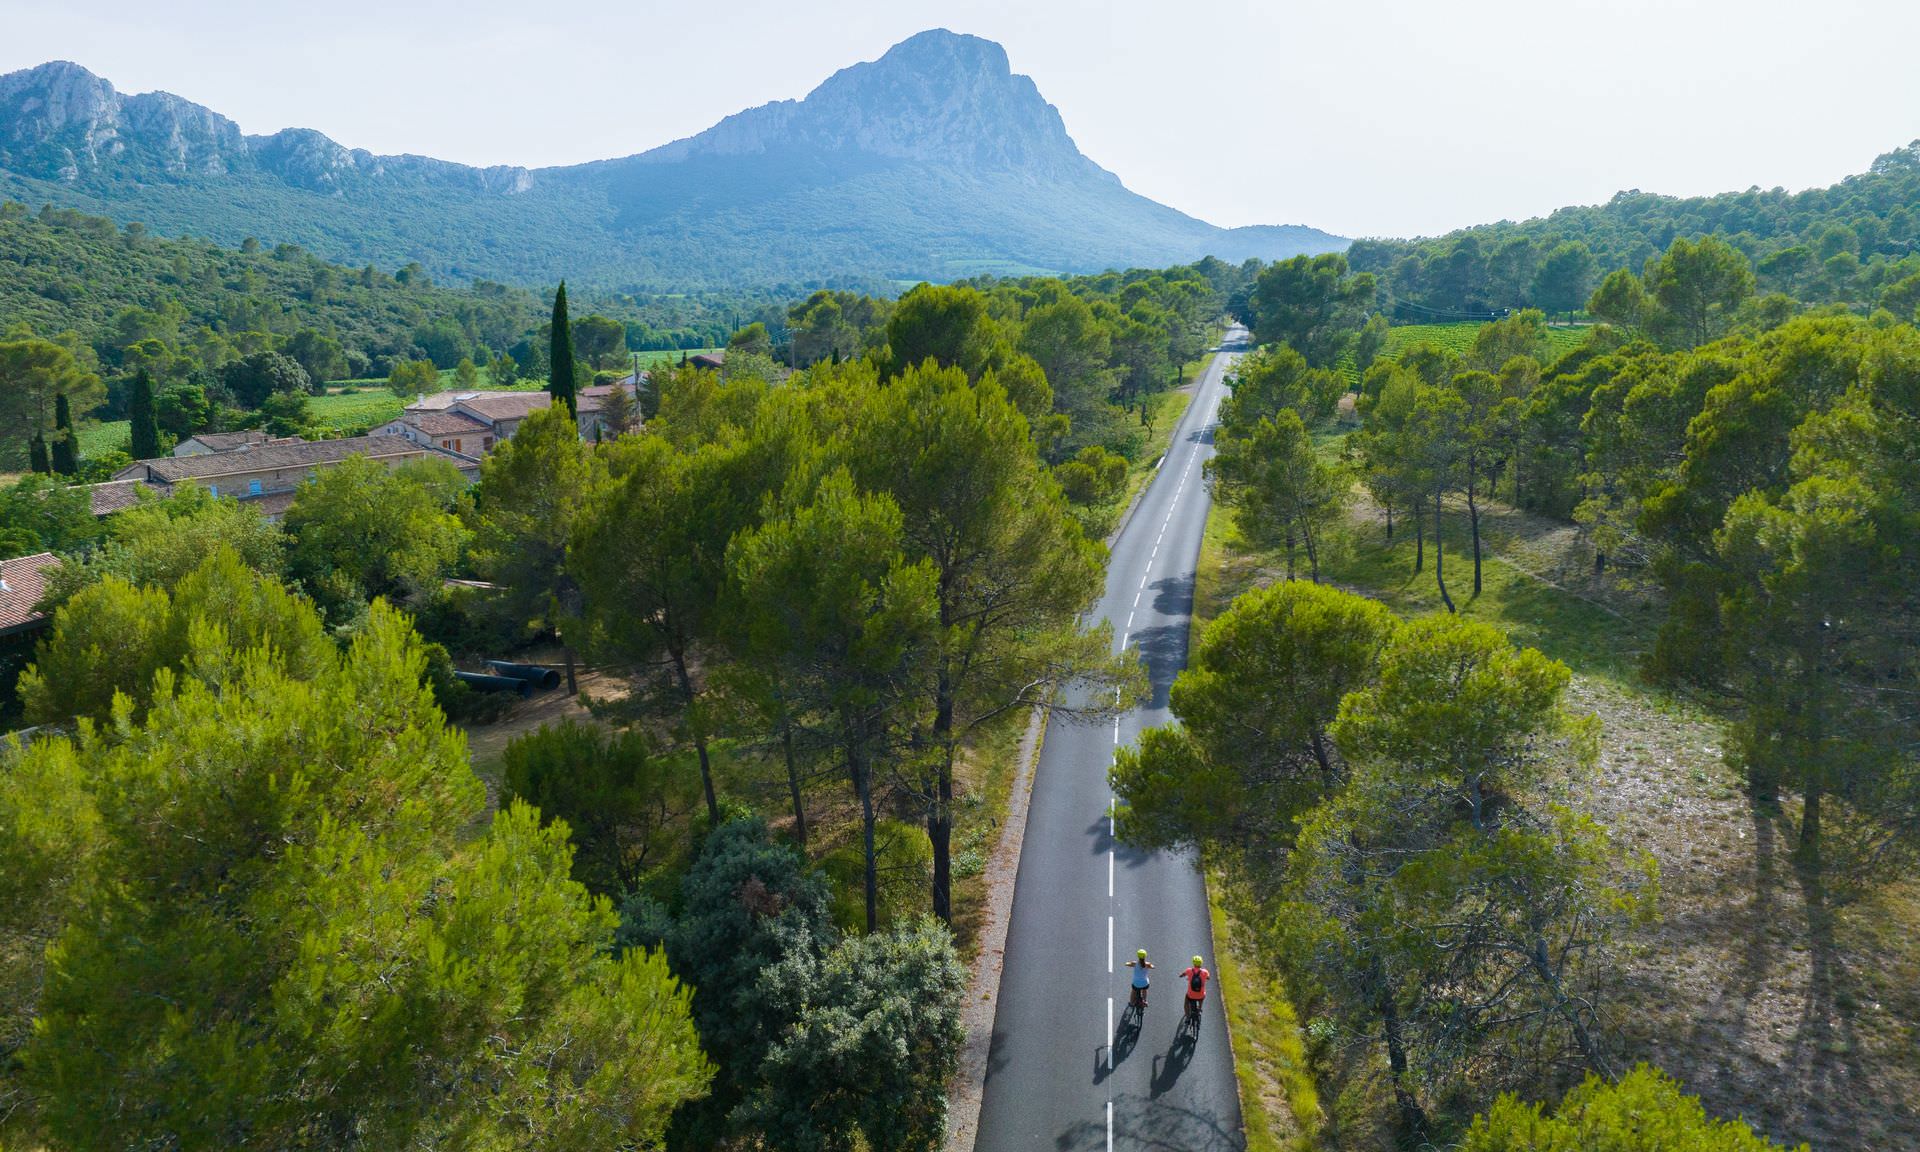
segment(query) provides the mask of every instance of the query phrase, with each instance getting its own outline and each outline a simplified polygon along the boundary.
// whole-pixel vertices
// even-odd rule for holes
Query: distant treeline
[[[1877,158],[1869,171],[1826,188],[1790,193],[1778,188],[1681,199],[1636,191],[1621,192],[1604,205],[1566,208],[1523,223],[1500,222],[1418,240],[1362,239],[1347,252],[1353,270],[1377,276],[1380,305],[1404,321],[1484,317],[1487,312],[1535,306],[1549,313],[1574,312],[1607,274],[1621,268],[1637,272],[1678,238],[1720,237],[1751,260],[1760,294],[1780,293],[1802,302],[1890,307],[1902,321],[1911,319],[1920,297],[1920,141]]]
[[[290,351],[316,381],[385,377],[395,363],[426,358],[447,369],[482,348],[495,352],[541,348],[551,293],[480,280],[467,284],[436,284],[417,263],[390,271],[334,265],[293,244],[267,245],[251,239],[232,249],[194,238],[164,239],[141,226],[49,206],[36,211],[16,202],[0,202],[0,330],[18,335],[21,327],[45,338],[72,332],[68,344],[105,378],[131,371],[128,352],[150,340],[133,358],[149,365],[164,352],[162,376],[183,381],[210,376],[229,363],[262,350]],[[589,295],[575,302],[579,315],[601,313],[621,322],[624,347],[634,350],[711,348],[744,322],[806,290],[796,286],[749,294]]]
[[[767,321],[758,321],[731,337],[733,351],[762,352],[785,366],[799,370],[820,362],[868,358],[885,370],[900,371],[924,359],[929,349],[901,336],[930,325],[954,332],[964,348],[959,364],[973,374],[992,368],[1017,392],[1030,395],[1029,416],[1037,422],[1057,421],[1045,454],[1056,464],[1081,449],[1132,457],[1142,448],[1166,393],[1205,352],[1232,299],[1243,296],[1263,265],[1253,259],[1239,266],[1208,257],[1194,264],[1162,269],[1135,269],[1074,277],[975,278],[943,286],[922,284],[894,300],[841,291],[818,291]]]

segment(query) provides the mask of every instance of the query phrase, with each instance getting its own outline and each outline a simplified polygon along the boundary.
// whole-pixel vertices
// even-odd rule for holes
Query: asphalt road
[[[1196,564],[1209,503],[1201,466],[1212,453],[1212,428],[1232,353],[1214,357],[1152,482],[1113,548],[1099,617],[1112,622],[1117,640],[1147,662],[1152,698],[1112,725],[1052,720],[1036,772],[1012,908],[976,1147],[981,1152],[1141,1149],[1194,1152],[1245,1148],[1231,1056],[1215,987],[1211,989],[1197,1040],[1181,1038],[1181,971],[1197,952],[1214,968],[1207,901],[1194,861],[1183,853],[1144,853],[1116,844],[1111,835],[1109,771],[1117,744],[1133,742],[1142,730],[1169,722],[1167,690],[1186,660]],[[1129,974],[1125,962],[1144,946],[1156,966],[1150,1005],[1137,1029],[1124,1024]],[[1237,350],[1245,334],[1236,328],[1225,347]]]

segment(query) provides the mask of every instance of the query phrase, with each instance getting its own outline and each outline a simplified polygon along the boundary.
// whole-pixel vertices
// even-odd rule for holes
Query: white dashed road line
[[[1120,641],[1122,652],[1128,647],[1136,614],[1166,534],[1179,508],[1186,484],[1197,458],[1197,452],[1188,449],[1187,457],[1135,594]],[[1115,929],[1116,827],[1117,797],[1110,795],[1108,817],[1108,895],[1110,907],[1107,928],[1107,968],[1110,976],[1115,970],[1114,933]],[[1107,1023],[1105,1040],[1107,1069],[1110,1074],[1114,1066],[1113,1038],[1114,1018],[1114,998],[1109,994],[1106,999]],[[1114,1144],[1114,1123],[1113,1102],[1110,1093],[1105,1105],[1106,1150],[1112,1152]],[[1116,747],[1115,764],[1121,735],[1120,717],[1116,715],[1113,728],[1113,741]],[[1168,451],[1155,463],[1155,473],[1162,471],[1173,452]],[[1202,420],[1202,427],[1211,427],[1213,420],[1212,409]],[[1121,692],[1116,688],[1114,701],[1119,702]]]

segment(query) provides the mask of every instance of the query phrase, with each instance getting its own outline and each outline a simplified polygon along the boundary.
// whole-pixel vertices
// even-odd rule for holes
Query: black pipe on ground
[[[455,671],[455,677],[477,691],[489,693],[507,691],[515,692],[523,698],[529,698],[535,693],[536,687],[532,681],[513,677],[469,672]]]
[[[542,690],[554,690],[560,685],[560,673],[556,670],[545,666],[518,663],[496,660],[485,661],[493,674],[529,682]]]

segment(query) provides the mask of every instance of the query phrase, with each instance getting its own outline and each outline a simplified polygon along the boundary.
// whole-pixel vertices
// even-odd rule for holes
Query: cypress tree
[[[160,450],[152,379],[147,369],[143,367],[137,371],[130,388],[128,403],[130,426],[130,452],[135,459],[150,459],[160,455]]]
[[[72,475],[78,471],[76,444],[73,432],[69,400],[65,393],[57,393],[55,408],[55,436],[51,446],[51,462],[53,471],[62,475]]]
[[[52,470],[45,438],[42,434],[37,433],[30,439],[30,467],[32,472],[39,474],[50,474]]]
[[[565,402],[571,416],[577,418],[577,409],[574,354],[564,280],[557,289],[552,316],[550,354],[549,392],[556,402]]]

